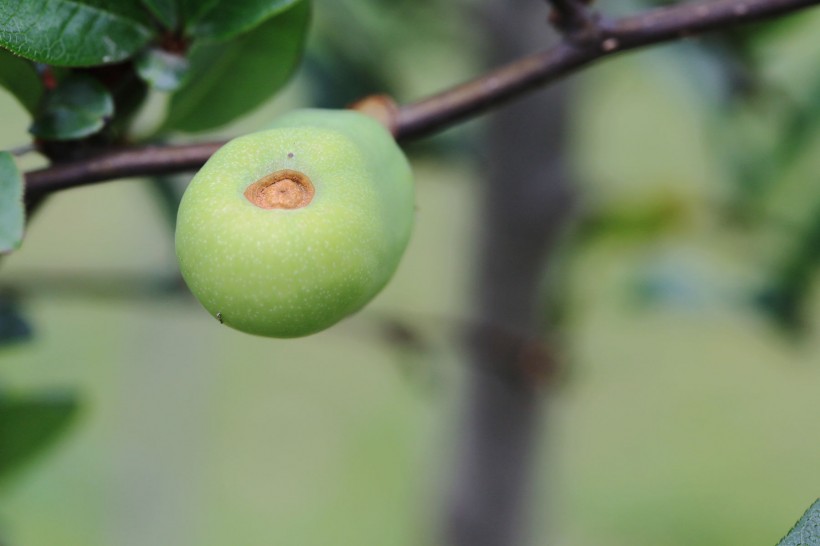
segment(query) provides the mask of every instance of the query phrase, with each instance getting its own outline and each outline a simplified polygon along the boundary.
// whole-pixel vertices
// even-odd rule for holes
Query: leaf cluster
[[[80,159],[115,144],[132,140],[131,125],[152,91],[168,94],[166,113],[153,138],[175,131],[192,132],[215,129],[253,110],[280,90],[292,76],[303,52],[310,16],[310,0],[0,0],[0,83],[33,118],[29,129],[38,150],[54,162]],[[7,253],[20,245],[24,224],[22,209],[22,179],[10,154],[0,153],[0,253]]]

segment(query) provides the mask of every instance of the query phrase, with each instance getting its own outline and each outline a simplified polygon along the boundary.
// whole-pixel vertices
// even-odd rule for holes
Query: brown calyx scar
[[[312,200],[315,192],[314,187],[307,175],[298,171],[283,169],[269,174],[261,178],[247,187],[243,195],[253,204],[264,209],[295,209],[307,206]]]

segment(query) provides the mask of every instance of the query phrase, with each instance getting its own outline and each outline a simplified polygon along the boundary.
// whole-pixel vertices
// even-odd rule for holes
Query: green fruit
[[[409,240],[414,214],[413,178],[406,159],[388,131],[376,121],[355,111],[304,110],[285,115],[267,130],[234,139],[216,152],[195,176],[183,196],[179,210],[175,241],[180,270],[190,290],[208,311],[226,325],[248,333],[273,337],[299,337],[323,330],[366,305],[385,285],[394,273]]]

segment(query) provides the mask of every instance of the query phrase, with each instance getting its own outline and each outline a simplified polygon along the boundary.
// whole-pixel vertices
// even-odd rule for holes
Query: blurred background
[[[551,126],[549,137],[521,131],[486,137],[489,120],[474,121],[408,147],[417,181],[417,222],[411,245],[393,282],[367,309],[327,331],[305,339],[281,341],[251,337],[219,326],[180,284],[173,246],[173,200],[188,179],[165,180],[166,194],[146,180],[121,181],[67,191],[51,197],[31,221],[22,249],[3,260],[0,276],[0,379],[5,393],[78,409],[57,442],[0,480],[0,543],[11,546],[251,545],[416,545],[432,543],[455,470],[469,364],[463,335],[486,309],[487,258],[487,180],[500,140],[527,152],[514,160],[548,172],[559,160],[562,185],[544,212],[550,255],[535,254],[538,289],[527,296],[539,314],[557,365],[540,391],[531,491],[531,544],[665,546],[775,543],[820,493],[820,298],[816,282],[820,237],[820,12],[809,11],[782,21],[620,57],[597,65],[522,107],[535,124]],[[487,2],[317,0],[305,63],[285,92],[244,118],[205,137],[226,137],[263,127],[279,113],[304,105],[340,107],[371,92],[390,91],[401,103],[428,95],[511,58],[517,46],[533,51],[550,43],[548,33],[522,32],[513,45],[499,25],[545,27],[546,5],[532,0],[500,9]],[[0,150],[26,144],[29,119],[11,96],[0,90]],[[156,92],[138,123],[149,132],[166,103]],[[646,8],[623,3],[614,12]]]

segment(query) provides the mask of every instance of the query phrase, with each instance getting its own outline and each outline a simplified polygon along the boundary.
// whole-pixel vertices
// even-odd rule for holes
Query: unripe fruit
[[[175,241],[180,270],[191,291],[208,311],[226,325],[248,333],[273,337],[299,337],[323,330],[361,308],[377,294],[391,278],[408,243],[414,215],[413,181],[408,162],[388,131],[375,120],[355,111],[299,110],[280,118],[271,129],[236,138],[217,151],[195,176],[183,196],[178,215]]]

